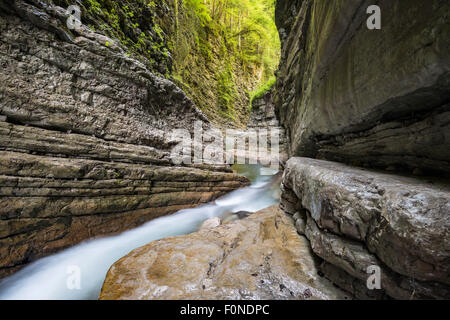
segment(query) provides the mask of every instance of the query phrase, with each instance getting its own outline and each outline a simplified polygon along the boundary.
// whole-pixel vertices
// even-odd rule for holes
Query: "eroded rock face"
[[[265,93],[262,97],[253,100],[251,113],[248,125],[248,130],[265,130],[269,133],[274,130],[279,133],[278,149],[279,155],[278,159],[284,163],[288,159],[286,134],[284,129],[281,125],[275,110],[275,105],[273,99],[274,93],[273,88]],[[272,141],[268,138],[268,149],[270,150],[272,146]]]
[[[282,42],[282,55],[276,88],[276,106],[290,141],[290,155],[324,159],[368,167],[404,169],[410,172],[431,171],[450,174],[450,49],[450,30],[448,26],[450,3],[441,0],[377,1],[382,13],[382,30],[369,30],[366,26],[366,9],[374,2],[367,0],[342,1],[310,0],[296,1],[278,0],[276,18]]]
[[[189,235],[156,241],[135,250],[114,264],[109,271],[103,287],[100,299],[108,300],[113,299],[345,299],[349,297],[317,274],[317,268],[306,238],[298,236],[291,219],[275,206],[261,211],[237,222],[223,225],[213,229],[208,229]]]
[[[339,163],[303,158],[292,158],[288,162],[283,179],[282,209],[286,212],[294,215],[298,232],[307,236],[314,252],[325,261],[323,272],[332,280],[345,289],[360,297],[374,296],[371,292],[361,290],[368,278],[367,268],[372,265],[380,266],[382,273],[382,288],[387,295],[398,299],[421,298],[450,298],[450,189],[447,183],[406,177],[354,168]],[[346,275],[347,280],[342,276],[336,276],[340,273]]]
[[[203,121],[205,129],[211,128],[205,117],[178,87],[168,80],[157,77],[140,62],[128,56],[120,44],[83,26],[76,30],[67,30],[65,9],[44,2],[13,0],[0,3],[0,125],[0,278],[14,271],[29,262],[92,237],[124,231],[157,217],[208,202],[228,192],[249,184],[246,179],[232,174],[229,168],[206,166],[177,168],[172,166],[170,150],[178,142],[171,139],[171,130],[181,128],[192,131],[194,122]]]

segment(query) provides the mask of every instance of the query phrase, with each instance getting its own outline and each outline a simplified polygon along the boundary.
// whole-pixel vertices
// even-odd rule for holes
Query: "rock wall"
[[[294,1],[278,0],[276,18],[282,42],[282,55],[276,88],[276,107],[290,140],[289,149],[291,156],[302,156],[325,159],[362,166],[421,172],[450,173],[450,49],[450,30],[448,23],[450,4],[444,1],[395,1],[385,0],[377,1],[382,13],[382,30],[369,30],[366,26],[366,9],[374,1],[363,0],[341,1],[310,0]]]
[[[293,1],[277,0],[276,18],[282,42],[282,55],[276,86],[275,107],[288,139],[289,159],[283,179],[281,208],[295,219],[298,232],[309,239],[312,250],[322,260],[320,269],[329,280],[358,298],[435,299],[450,299],[450,234],[450,192],[448,180],[450,172],[450,29],[448,23],[450,4],[443,1],[377,1],[382,13],[382,30],[368,30],[366,8],[374,2],[363,0],[342,1],[302,0]],[[380,266],[382,290],[369,290],[366,285],[370,265]]]
[[[313,252],[323,259],[322,272],[333,281],[359,298],[373,297],[378,298],[385,294],[396,299],[439,299],[450,298],[450,218],[450,187],[445,181],[423,181],[418,179],[360,169],[333,162],[304,158],[291,158],[288,162],[283,178],[281,208],[286,212],[294,216],[298,232],[309,239]],[[382,290],[368,290],[366,286],[368,266],[379,266],[382,272],[381,283]]]
[[[275,112],[275,107],[273,99],[274,93],[273,89],[266,92],[262,97],[254,99],[252,102],[252,106],[251,113],[247,128],[250,130],[267,130],[270,136],[271,130],[277,130],[279,133],[279,158],[283,163],[287,160],[288,156],[287,151],[287,143],[286,136],[284,128],[280,124],[280,122]],[[271,141],[272,140],[268,139],[268,147],[270,151],[271,145]]]
[[[69,30],[66,25],[65,9],[41,1],[17,1],[0,2],[0,125],[0,277],[7,275],[29,262],[89,238],[122,231],[143,223],[150,219],[204,203],[237,188],[247,185],[248,181],[231,173],[228,168],[206,166],[177,168],[171,165],[170,150],[177,142],[170,138],[171,130],[177,128],[193,130],[193,122],[203,120],[205,129],[210,127],[206,118],[180,88],[169,81],[156,76],[145,65],[130,57],[119,42],[93,31],[84,24],[79,30]]]
[[[247,92],[252,92],[261,80],[261,67],[256,65],[243,66],[243,62],[226,38],[223,33],[205,26],[191,7],[178,0],[178,7],[177,25],[172,24],[172,40],[174,44],[173,56],[174,60],[174,80],[182,89],[186,91],[195,103],[215,126],[225,129],[229,128],[244,129],[249,118],[249,96]],[[177,1],[170,0],[172,8]]]
[[[273,90],[269,90],[261,97],[253,100],[252,103],[251,115],[248,124],[248,128],[276,128],[280,127],[279,121],[275,113],[275,106],[273,101],[273,97],[274,93]]]

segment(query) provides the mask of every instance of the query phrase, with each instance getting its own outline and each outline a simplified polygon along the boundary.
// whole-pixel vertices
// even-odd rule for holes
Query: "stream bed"
[[[167,216],[152,220],[137,228],[124,232],[119,235],[89,240],[53,255],[37,260],[16,273],[0,282],[0,300],[94,300],[98,298],[104,280],[111,265],[131,251],[153,241],[170,237],[188,234],[197,231],[203,222],[214,217],[223,218],[231,214],[244,211],[251,212],[256,212],[279,202],[279,181],[277,177],[277,172],[259,166],[247,165],[235,165],[234,169],[237,173],[248,177],[252,184],[248,187],[234,191],[211,203],[195,208],[182,210],[172,215]],[[73,285],[74,276],[78,277],[77,285]]]

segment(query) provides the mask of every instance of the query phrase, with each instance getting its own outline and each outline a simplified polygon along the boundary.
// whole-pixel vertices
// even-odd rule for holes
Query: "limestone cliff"
[[[254,65],[246,67],[250,70],[245,70],[242,62],[234,51],[230,49],[230,45],[222,34],[203,25],[199,18],[192,9],[181,3],[178,6],[178,12],[176,24],[170,25],[170,34],[173,44],[173,79],[182,89],[186,91],[199,108],[203,111],[210,121],[219,127],[224,128],[234,127],[244,129],[250,114],[249,109],[249,96],[247,92],[254,90],[260,79],[261,67]],[[171,1],[173,7],[177,1]]]
[[[85,24],[75,30],[68,29],[66,10],[49,2],[13,0],[0,2],[0,143],[0,278],[31,261],[89,238],[122,231],[156,217],[201,204],[247,184],[247,180],[232,174],[230,169],[223,167],[172,167],[169,151],[176,141],[170,139],[171,130],[177,128],[192,130],[194,121],[202,120],[206,129],[211,126],[205,116],[176,84],[157,75],[158,67],[166,64],[164,58],[155,66],[133,58],[121,41],[108,37]]]
[[[279,133],[279,160],[284,163],[288,159],[287,148],[287,142],[284,128],[282,127],[278,118],[275,111],[275,107],[273,99],[274,94],[274,90],[272,89],[266,92],[260,97],[257,98],[252,101],[252,107],[250,117],[248,124],[248,128],[251,130],[266,130],[269,132],[272,130],[277,130]],[[269,140],[268,147],[270,151],[271,145],[271,141]]]
[[[393,1],[387,0],[377,1],[382,13],[382,30],[369,30],[366,25],[367,15],[366,10],[374,1],[360,0],[344,1],[278,0],[277,5],[277,22],[282,42],[282,55],[276,88],[276,107],[290,140],[290,154],[331,160],[369,167],[404,169],[405,171],[450,173],[450,72],[450,29],[448,24],[450,5],[445,1]]]
[[[450,53],[449,2],[436,0],[430,1],[376,1],[382,12],[382,30],[369,30],[366,25],[366,10],[374,1],[277,0],[277,22],[282,42],[282,55],[276,86],[276,111],[287,134],[290,156],[283,179],[281,208],[295,219],[298,232],[309,239],[312,250],[322,260],[320,270],[333,282],[358,298],[446,299],[450,297],[449,277],[450,257],[449,239],[450,217],[450,194],[448,179],[450,172]],[[370,290],[366,285],[370,265],[381,269],[381,290]]]

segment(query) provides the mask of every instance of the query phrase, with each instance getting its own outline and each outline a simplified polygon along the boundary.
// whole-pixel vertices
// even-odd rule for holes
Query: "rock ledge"
[[[294,215],[299,233],[306,235],[315,254],[347,275],[348,283],[354,282],[355,277],[365,283],[367,279],[367,268],[371,265],[379,265],[382,270],[382,287],[388,296],[401,299],[418,298],[450,298],[450,236],[450,189],[448,183],[436,182],[359,169],[332,162],[303,158],[293,158],[288,161],[283,180],[282,208],[286,212]],[[337,272],[331,272],[328,278],[334,278]],[[327,265],[325,270],[332,270]]]
[[[327,280],[318,276],[316,265],[306,238],[298,236],[291,219],[276,207],[270,207],[236,223],[226,224],[213,229],[207,229],[185,236],[170,238],[154,242],[135,250],[117,262],[110,268],[99,299],[105,300],[128,299],[273,299],[344,299],[349,297],[334,286]]]

